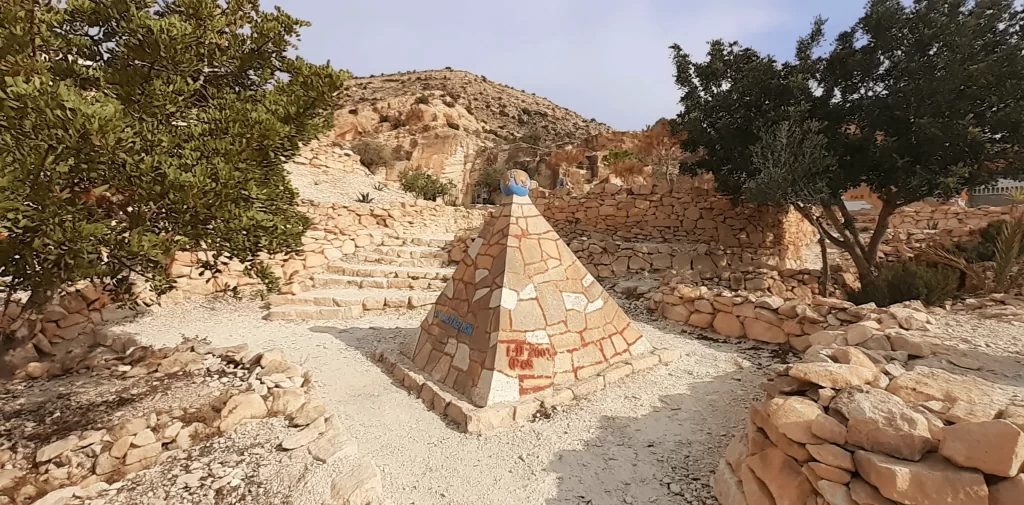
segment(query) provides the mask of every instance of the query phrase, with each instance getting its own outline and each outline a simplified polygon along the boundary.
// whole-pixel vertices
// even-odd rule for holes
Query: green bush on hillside
[[[404,171],[400,176],[400,180],[401,188],[406,192],[415,195],[417,198],[429,201],[434,201],[440,198],[445,197],[452,193],[455,188],[455,184],[447,180],[442,180],[436,176],[425,171],[425,170],[414,169]]]
[[[47,302],[59,286],[81,280],[99,280],[122,286],[130,274],[150,278],[159,293],[171,288],[163,270],[175,250],[204,250],[242,262],[250,271],[259,272],[257,254],[287,252],[298,248],[309,221],[296,207],[297,194],[282,163],[298,154],[299,146],[329,127],[332,110],[348,73],[289,56],[300,28],[309,24],[280,11],[262,12],[256,0],[223,3],[216,0],[161,2],[131,0],[114,2],[0,2],[0,277],[5,293],[31,293],[28,310]]]

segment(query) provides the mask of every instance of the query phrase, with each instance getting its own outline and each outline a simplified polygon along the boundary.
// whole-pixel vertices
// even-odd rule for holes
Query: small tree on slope
[[[259,253],[281,253],[298,247],[309,220],[295,208],[297,196],[282,165],[301,145],[329,126],[330,113],[348,73],[288,56],[300,28],[308,24],[280,11],[260,12],[258,0],[88,1],[15,0],[0,3],[0,277],[7,304],[12,293],[30,292],[28,310],[46,302],[62,284],[88,279],[103,280],[120,287],[131,273],[151,279],[160,291],[170,288],[163,271],[173,251],[186,249],[210,251],[252,265]]]
[[[834,202],[821,208],[828,226],[824,236],[851,256],[862,280],[876,275],[878,250],[894,212],[900,207],[929,198],[950,198],[965,188],[990,182],[998,175],[1011,176],[1017,171],[1024,132],[1024,10],[1009,0],[919,0],[909,7],[898,0],[871,0],[856,25],[839,34],[828,54],[814,56],[823,39],[823,20],[818,20],[809,36],[798,41],[796,60],[784,63],[734,43],[712,42],[707,62],[696,63],[677,46],[673,47],[677,82],[683,93],[679,124],[689,135],[681,144],[686,152],[704,151],[704,158],[680,168],[685,172],[712,172],[720,192],[739,198],[748,181],[757,177],[759,168],[750,162],[752,147],[759,142],[758,132],[783,122],[790,107],[806,108],[810,119],[820,120],[838,167],[833,172],[816,174]],[[866,243],[857,231],[854,218],[841,202],[841,194],[864,183],[878,194],[883,204],[875,228]]]

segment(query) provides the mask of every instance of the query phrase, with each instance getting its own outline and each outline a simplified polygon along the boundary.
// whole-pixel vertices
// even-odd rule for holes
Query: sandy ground
[[[724,342],[681,332],[680,327],[661,323],[637,323],[655,346],[681,349],[681,360],[632,376],[545,419],[486,437],[459,434],[388,378],[369,356],[380,345],[397,346],[411,335],[423,315],[422,311],[390,314],[355,321],[307,322],[264,321],[258,303],[206,298],[158,311],[117,328],[134,333],[149,343],[169,345],[186,336],[208,337],[216,344],[247,342],[255,349],[284,348],[291,358],[317,374],[317,393],[326,400],[359,444],[361,454],[372,459],[382,470],[386,497],[394,504],[640,504],[716,504],[707,482],[731,435],[739,430],[749,401],[762,395],[755,386],[768,374],[767,367],[789,357],[788,352],[743,341]]]

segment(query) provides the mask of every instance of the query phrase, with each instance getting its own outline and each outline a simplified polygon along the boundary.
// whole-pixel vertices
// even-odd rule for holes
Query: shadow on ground
[[[410,338],[415,336],[419,326],[413,328],[393,327],[349,327],[343,328],[319,325],[310,327],[308,331],[329,335],[337,341],[355,350],[371,361],[375,350],[382,347],[398,348]]]
[[[742,370],[716,377],[710,381],[692,384],[689,393],[661,396],[662,407],[640,417],[602,416],[599,430],[579,450],[558,451],[546,469],[557,475],[560,481],[557,495],[545,501],[549,505],[674,504],[710,505],[718,503],[711,494],[710,479],[719,458],[744,421],[747,407],[752,400],[749,390],[737,388],[738,381],[746,372]]]

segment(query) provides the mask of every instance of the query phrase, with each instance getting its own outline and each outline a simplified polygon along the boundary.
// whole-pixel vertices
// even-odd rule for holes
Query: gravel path
[[[744,422],[746,404],[762,395],[755,386],[767,375],[766,368],[784,358],[785,352],[747,342],[723,342],[679,332],[678,327],[644,322],[637,323],[655,346],[680,348],[683,358],[673,363],[630,377],[597,394],[554,413],[552,417],[486,437],[459,434],[385,376],[369,356],[378,345],[398,345],[414,333],[424,311],[387,314],[361,320],[305,323],[261,320],[263,312],[254,302],[206,299],[160,310],[118,327],[154,344],[173,344],[183,336],[204,336],[219,344],[247,342],[255,349],[284,348],[291,358],[316,373],[318,394],[327,401],[359,444],[360,450],[382,469],[386,495],[396,504],[538,504],[716,504],[707,481],[730,438]]]

